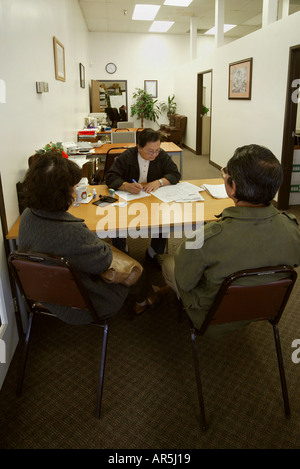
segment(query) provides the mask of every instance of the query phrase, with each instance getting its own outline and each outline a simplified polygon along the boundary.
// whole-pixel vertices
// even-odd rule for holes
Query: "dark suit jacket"
[[[137,147],[133,147],[128,149],[117,158],[115,160],[113,164],[106,174],[106,182],[107,186],[116,190],[121,186],[123,182],[131,182],[134,178],[137,182],[139,178],[138,151]],[[181,177],[176,165],[168,154],[168,153],[161,149],[160,152],[154,161],[150,161],[147,177],[147,181],[150,182],[165,177],[172,184],[178,183]]]

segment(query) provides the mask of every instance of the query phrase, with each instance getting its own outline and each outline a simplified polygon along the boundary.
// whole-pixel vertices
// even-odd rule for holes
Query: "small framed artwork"
[[[82,63],[79,63],[80,79],[80,86],[81,88],[85,88],[85,68]]]
[[[228,99],[251,99],[252,75],[252,57],[247,59],[229,64],[229,86]]]
[[[65,64],[65,52],[64,47],[60,41],[54,36],[53,39],[54,51],[55,71],[55,75],[56,79],[62,81],[66,81]]]
[[[154,98],[157,98],[158,94],[157,85],[157,80],[144,80],[144,90]]]

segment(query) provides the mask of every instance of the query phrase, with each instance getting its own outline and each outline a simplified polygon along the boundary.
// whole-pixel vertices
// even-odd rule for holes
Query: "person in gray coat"
[[[110,245],[97,237],[86,225],[83,220],[72,215],[68,211],[75,197],[74,191],[81,178],[81,170],[77,164],[55,152],[49,152],[44,154],[37,155],[27,172],[23,184],[24,192],[24,203],[27,208],[22,212],[19,229],[18,250],[24,252],[36,252],[59,255],[68,259],[77,269],[84,284],[88,291],[92,302],[101,319],[109,318],[120,310],[129,292],[129,288],[121,284],[108,284],[99,275],[108,269],[112,261],[112,253]],[[159,299],[166,291],[166,287],[160,288],[154,287],[148,282],[143,273],[140,279],[135,286],[131,287],[130,292],[134,295],[136,302],[134,309],[136,314],[140,314]],[[70,308],[54,305],[47,305],[51,311],[64,321],[70,323],[88,323],[91,319],[87,312],[79,309],[76,313]]]

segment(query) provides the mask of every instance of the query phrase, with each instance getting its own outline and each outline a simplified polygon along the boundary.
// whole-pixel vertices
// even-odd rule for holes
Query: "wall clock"
[[[117,69],[116,65],[113,63],[108,63],[105,67],[106,71],[111,74],[115,73]]]

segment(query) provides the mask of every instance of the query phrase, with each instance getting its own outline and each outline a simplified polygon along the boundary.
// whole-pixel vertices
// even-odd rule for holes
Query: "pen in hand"
[[[134,179],[132,179],[132,183],[133,182],[137,184],[137,181]],[[142,190],[143,191],[144,191],[143,187]]]

